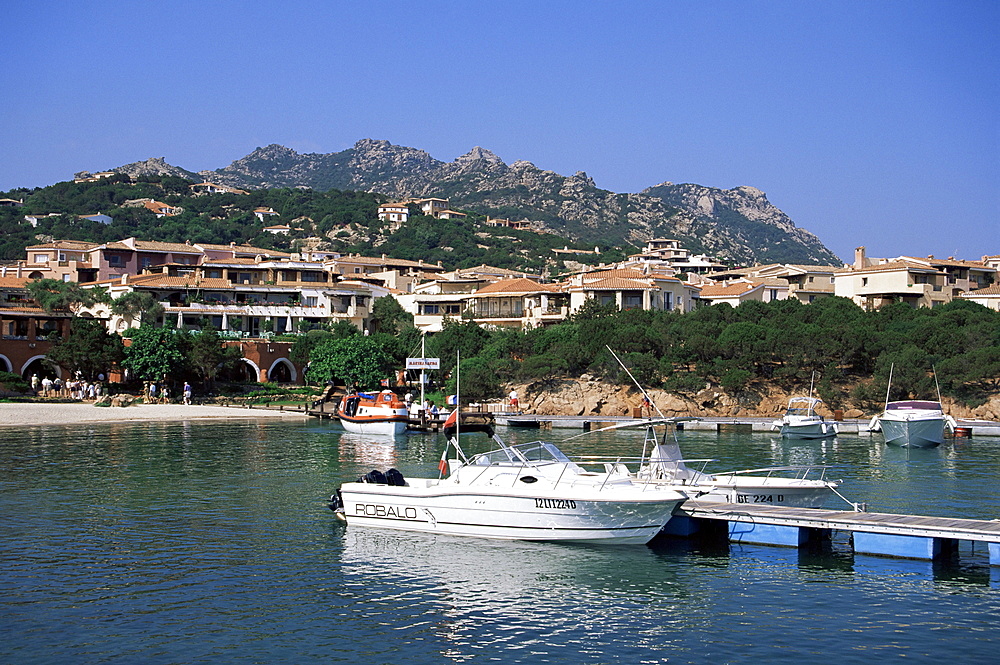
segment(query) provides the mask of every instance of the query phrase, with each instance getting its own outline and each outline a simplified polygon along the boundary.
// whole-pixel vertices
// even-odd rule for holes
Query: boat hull
[[[352,433],[372,435],[391,436],[403,434],[406,430],[408,422],[406,418],[388,418],[384,419],[372,418],[365,419],[359,418],[349,418],[342,415],[338,418],[345,431]]]
[[[943,417],[903,419],[892,419],[882,417],[880,421],[881,430],[887,444],[905,447],[925,448],[941,445],[944,440],[945,419]]]
[[[808,440],[832,437],[838,435],[838,430],[834,424],[823,421],[818,422],[800,423],[783,423],[780,428],[780,433],[782,437],[792,439],[803,439]]]
[[[710,480],[705,480],[704,485],[709,492],[698,497],[699,501],[745,504],[753,505],[757,504],[807,508],[822,508],[833,495],[836,484],[827,481],[780,478],[725,476],[715,476]]]
[[[468,487],[415,479],[416,486],[395,487],[362,483],[346,483],[340,488],[344,517],[349,525],[497,539],[612,544],[644,544],[653,538],[671,518],[674,509],[687,497],[674,491],[634,487],[621,491],[608,490],[600,493],[548,490],[536,493],[516,492],[506,488]]]

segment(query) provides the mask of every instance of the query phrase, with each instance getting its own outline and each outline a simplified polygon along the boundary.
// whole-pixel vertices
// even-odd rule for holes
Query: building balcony
[[[178,304],[162,303],[167,313],[180,313],[188,315],[207,314],[222,314],[234,316],[295,317],[322,317],[330,315],[331,311],[325,306],[308,306],[300,304],[264,303],[200,303]]]

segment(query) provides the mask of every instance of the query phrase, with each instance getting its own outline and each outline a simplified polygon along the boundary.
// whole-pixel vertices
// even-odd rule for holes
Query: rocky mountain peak
[[[504,164],[503,160],[490,150],[477,146],[467,153],[455,159],[455,163],[486,162],[492,164]]]
[[[155,176],[170,176],[186,178],[197,177],[194,173],[167,163],[164,157],[158,157],[132,163],[113,169],[114,172],[126,174],[133,178]]]

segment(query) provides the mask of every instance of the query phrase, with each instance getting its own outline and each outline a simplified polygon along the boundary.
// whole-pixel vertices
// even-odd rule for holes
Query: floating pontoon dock
[[[679,506],[666,528],[667,535],[688,536],[724,526],[730,542],[799,547],[830,540],[834,531],[849,531],[854,553],[891,557],[928,560],[941,558],[956,550],[958,540],[987,543],[991,566],[1000,566],[1000,520],[980,520],[773,506],[765,504],[726,504],[689,500]]]

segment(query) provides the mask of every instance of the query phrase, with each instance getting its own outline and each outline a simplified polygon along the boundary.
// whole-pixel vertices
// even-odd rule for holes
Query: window
[[[219,269],[214,269],[212,270],[208,270],[206,274],[207,278],[222,278],[222,271]]]
[[[623,304],[624,308],[628,309],[633,308],[642,308],[642,294],[623,294]]]
[[[313,307],[317,306],[318,302],[318,298],[314,296],[308,296],[304,298],[304,305],[308,307]]]
[[[68,274],[64,274],[62,277],[62,281],[65,282],[70,282],[71,280],[71,276]]]
[[[149,267],[152,263],[152,258],[150,257],[144,257],[146,256],[140,258],[140,267],[143,268]]]
[[[114,267],[124,267],[125,263],[121,255],[109,255],[107,258],[109,266]]]
[[[868,279],[867,277],[863,277],[861,281],[862,286],[867,286],[868,284]]]
[[[322,282],[322,273],[313,272],[309,272],[303,271],[301,274],[301,281],[306,282]]]
[[[445,314],[451,315],[454,314],[456,315],[461,313],[461,305],[445,305]]]
[[[36,254],[34,260],[35,263],[48,263],[50,257],[46,254]]]
[[[440,313],[438,305],[428,305],[424,304],[422,308],[425,315],[436,315]]]

